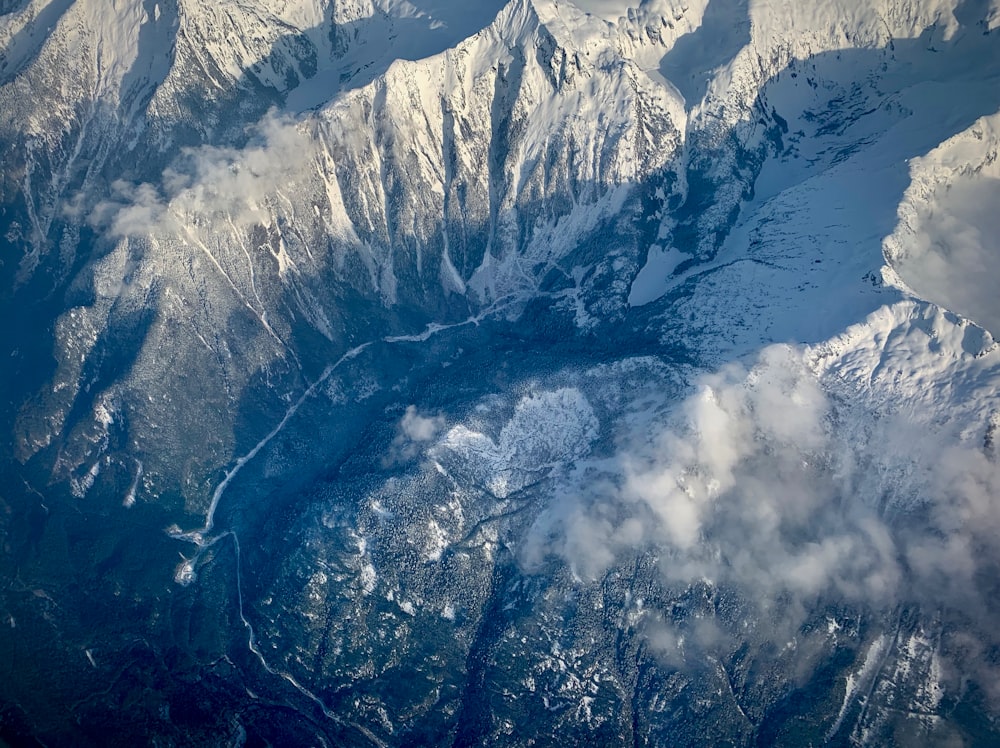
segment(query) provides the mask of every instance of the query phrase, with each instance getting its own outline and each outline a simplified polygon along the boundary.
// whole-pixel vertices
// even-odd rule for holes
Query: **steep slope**
[[[76,286],[95,299],[60,318],[57,347],[68,352],[82,336],[90,355],[70,355],[55,377],[48,418],[57,427],[72,406],[90,409],[98,423],[98,401],[128,403],[122,416],[141,440],[154,423],[186,434],[195,426],[155,407],[152,413],[130,412],[142,398],[115,394],[122,364],[131,372],[120,385],[138,394],[174,375],[174,361],[159,357],[165,349],[190,358],[180,371],[200,371],[202,381],[220,383],[203,394],[217,403],[240,401],[253,373],[273,366],[279,389],[293,388],[346,348],[345,340],[401,328],[391,318],[406,319],[412,332],[428,319],[455,320],[490,302],[510,302],[535,293],[543,280],[556,287],[574,283],[572,266],[598,269],[592,284],[624,283],[624,268],[611,269],[618,255],[636,256],[643,232],[627,225],[663,182],[680,140],[674,120],[684,116],[669,96],[627,61],[618,62],[616,37],[609,27],[574,31],[584,18],[554,19],[558,39],[527,2],[509,6],[488,29],[439,58],[392,67],[377,81],[340,97],[327,108],[298,122],[272,116],[262,121],[246,149],[210,146],[186,152],[151,186],[113,185],[117,197],[97,203],[89,218],[123,239],[80,276]],[[113,341],[120,358],[115,372],[89,385],[95,391],[79,403],[78,390],[89,362],[106,358],[101,340]],[[617,250],[588,256],[587,243],[617,224]],[[24,432],[29,454],[51,441],[49,425]],[[91,469],[64,450],[70,472]],[[245,331],[214,343],[211,338],[234,325]],[[121,347],[126,332],[137,342],[130,351]],[[148,481],[160,473],[146,462]],[[174,465],[185,462],[172,454],[164,460]],[[218,433],[197,440],[217,443]],[[228,459],[222,442],[218,464]],[[155,320],[140,313],[155,308]]]

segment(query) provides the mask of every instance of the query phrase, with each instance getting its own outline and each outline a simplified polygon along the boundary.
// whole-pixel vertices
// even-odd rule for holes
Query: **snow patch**
[[[589,452],[590,444],[598,434],[598,421],[593,409],[584,394],[577,388],[563,388],[556,390],[527,395],[519,401],[510,420],[501,430],[497,440],[461,424],[449,430],[435,451],[441,463],[460,461],[459,471],[471,477],[473,481],[501,500],[541,477],[547,472]]]

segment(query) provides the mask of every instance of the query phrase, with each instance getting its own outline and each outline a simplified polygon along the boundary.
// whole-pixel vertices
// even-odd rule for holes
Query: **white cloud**
[[[385,460],[386,465],[401,461],[412,460],[422,453],[437,438],[444,428],[446,423],[444,417],[440,415],[431,416],[421,415],[414,405],[409,405],[406,410],[397,427],[397,434],[391,445],[389,455]]]
[[[411,441],[421,443],[432,441],[437,436],[444,426],[444,419],[440,416],[428,417],[419,415],[415,406],[409,405],[400,423],[400,429],[403,436]]]
[[[950,438],[930,424],[914,423],[905,414],[878,417],[828,397],[798,350],[777,345],[764,351],[752,368],[733,365],[699,380],[692,395],[646,435],[627,435],[613,459],[580,466],[570,484],[539,517],[518,549],[522,565],[535,572],[551,557],[561,558],[584,582],[598,579],[618,562],[648,551],[658,558],[662,584],[677,591],[708,583],[756,608],[770,638],[785,632],[791,638],[817,604],[839,602],[885,613],[902,603],[964,615],[974,642],[992,641],[996,607],[991,587],[1000,569],[1000,469],[979,441],[941,447]],[[649,634],[667,649],[699,646],[692,629],[662,620],[649,624]]]
[[[927,154],[910,162],[911,182],[898,209],[900,220],[893,234],[885,239],[885,255],[904,283],[918,295],[973,320],[1000,337],[1000,296],[996,292],[1000,261],[997,238],[1000,234],[1000,213],[996,209],[1000,196],[1000,162],[995,158],[1000,139],[1000,112],[979,119],[968,129],[947,140]]]
[[[282,187],[308,173],[307,166],[314,153],[314,146],[295,121],[272,111],[253,128],[248,146],[241,148],[206,146],[184,149],[178,161],[164,171],[158,185],[146,183],[135,185],[120,181],[113,185],[114,197],[97,205],[91,213],[91,223],[103,228],[112,236],[138,236],[177,233],[182,226],[197,226],[201,217],[223,216],[237,227],[268,222],[270,214],[269,204]]]

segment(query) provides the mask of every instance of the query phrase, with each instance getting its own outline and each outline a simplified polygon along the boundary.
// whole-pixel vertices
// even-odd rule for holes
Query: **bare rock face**
[[[929,744],[996,740],[995,586],[1000,562],[995,392],[998,384],[995,211],[1000,111],[1000,12],[989,2],[620,2],[395,0],[258,2],[28,0],[0,5],[0,286],[3,443],[0,489],[7,677],[0,679],[0,739],[12,743],[435,745]]]

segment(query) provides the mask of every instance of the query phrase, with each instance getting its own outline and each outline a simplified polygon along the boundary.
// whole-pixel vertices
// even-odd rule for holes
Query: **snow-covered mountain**
[[[5,677],[0,739],[65,744],[118,742],[390,745],[978,743],[997,739],[996,605],[1000,484],[994,434],[1000,423],[996,219],[1000,165],[1000,7],[995,0],[761,1],[585,0],[295,0],[264,2],[25,0],[0,5],[0,171],[3,434]]]

